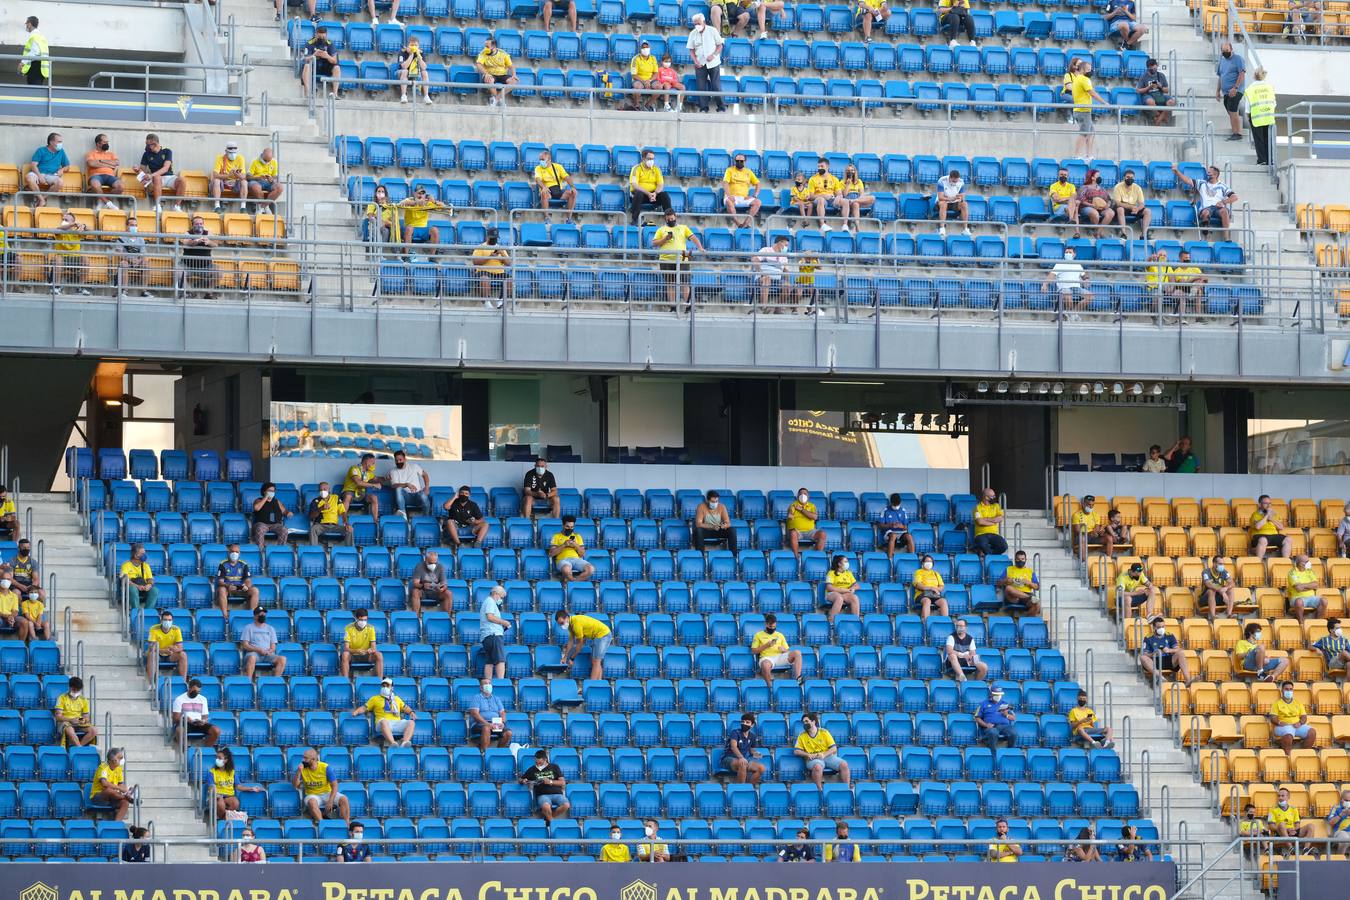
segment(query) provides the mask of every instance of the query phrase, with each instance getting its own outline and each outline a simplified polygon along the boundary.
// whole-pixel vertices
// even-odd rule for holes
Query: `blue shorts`
[[[1257,659],[1257,650],[1251,650],[1245,657],[1243,663],[1243,668],[1248,671],[1258,671]],[[1272,671],[1280,665],[1279,661],[1268,659],[1259,671],[1266,672]]]
[[[1312,609],[1317,607],[1321,601],[1321,597],[1315,593],[1314,595],[1307,597],[1291,600],[1289,604],[1300,603],[1306,609]]]
[[[560,793],[558,794],[541,794],[536,797],[536,807],[541,809],[546,806],[552,809],[567,803],[565,794]]]
[[[564,571],[564,566],[574,572],[579,572],[591,567],[583,557],[569,557],[568,559],[555,560],[555,570],[561,575]]]
[[[410,242],[415,243],[426,243],[430,241],[430,227],[428,226],[410,228],[408,233]]]
[[[274,182],[266,179],[255,179],[250,182],[258,187],[264,193],[268,193],[272,191],[274,187]]]
[[[112,188],[118,180],[116,175],[93,175],[88,179],[91,185],[107,188]]]
[[[807,760],[805,764],[807,769],[819,768],[839,772],[845,763],[839,755],[832,755],[822,759],[815,759]]]
[[[611,645],[613,636],[612,631],[610,634],[597,638],[591,640],[592,659],[602,659],[607,652]]]
[[[481,640],[484,664],[491,665],[499,664],[505,661],[504,655],[503,636],[495,635],[484,635]]]

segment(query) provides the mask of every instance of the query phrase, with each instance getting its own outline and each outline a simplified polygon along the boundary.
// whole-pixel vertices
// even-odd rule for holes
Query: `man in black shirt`
[[[456,496],[442,505],[448,515],[445,524],[445,534],[450,546],[459,547],[461,542],[481,544],[488,528],[480,507],[471,498],[470,486],[461,485]],[[471,532],[467,535],[461,535],[461,531]]]
[[[301,80],[306,96],[310,95],[315,86],[311,79],[331,78],[338,68],[338,58],[332,42],[328,39],[326,26],[318,26],[314,36],[306,43],[301,73]],[[338,80],[330,81],[331,94],[335,99],[338,95]]]
[[[194,215],[191,221],[191,225],[182,243],[182,266],[185,273],[186,287],[201,290],[205,299],[214,299],[213,290],[215,279],[211,256],[214,243],[205,227],[204,219],[199,215]]]
[[[556,480],[552,472],[547,469],[547,461],[542,455],[536,459],[535,467],[526,474],[523,484],[524,494],[524,515],[531,518],[535,517],[540,506],[547,505],[551,517],[556,518],[560,516],[560,499],[558,494]]]
[[[170,149],[161,145],[157,134],[151,133],[146,136],[144,153],[136,170],[138,180],[154,201],[154,212],[161,212],[161,198],[164,191],[168,192],[171,197],[180,198],[185,195],[186,183],[173,173],[173,155]],[[174,210],[181,212],[181,203],[175,202]]]
[[[535,802],[545,823],[550,823],[558,816],[565,816],[571,808],[565,794],[565,779],[560,768],[549,761],[546,750],[538,750],[535,755],[535,764],[519,777],[520,783],[531,785]]]
[[[813,846],[809,841],[809,834],[806,828],[800,828],[796,835],[799,843],[782,846],[777,854],[780,862],[814,862],[816,858]]]
[[[276,496],[276,485],[270,482],[263,485],[261,496],[252,503],[253,517],[252,537],[261,552],[265,550],[265,542],[267,534],[272,534],[279,544],[286,545],[288,538],[288,532],[284,521],[291,513]]]

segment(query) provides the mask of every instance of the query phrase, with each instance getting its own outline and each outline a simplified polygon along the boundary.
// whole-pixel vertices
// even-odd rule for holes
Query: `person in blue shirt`
[[[908,528],[908,514],[902,507],[900,493],[891,493],[888,505],[883,511],[877,525],[880,543],[885,544],[888,560],[893,559],[897,545],[903,547],[905,553],[915,553],[915,547],[912,535]]]
[[[480,683],[480,694],[470,699],[466,708],[470,740],[476,740],[480,750],[486,751],[495,738],[497,748],[510,747],[512,734],[505,724],[505,704],[500,698],[493,696],[493,682],[485,677]]]
[[[990,691],[988,698],[982,702],[976,713],[975,721],[979,730],[979,739],[986,743],[992,750],[997,750],[1000,739],[1005,740],[1010,748],[1015,742],[1013,724],[1017,716],[1004,701],[1003,689],[995,685]]]
[[[724,747],[724,753],[721,761],[722,765],[733,773],[735,782],[741,784],[746,783],[748,777],[750,785],[758,785],[766,769],[765,765],[757,760],[761,755],[758,748],[760,742],[754,729],[755,721],[755,714],[746,712],[741,718],[739,728],[729,731]]]
[[[48,135],[46,144],[35,150],[24,178],[27,190],[35,195],[36,206],[46,206],[45,192],[60,192],[64,173],[72,168],[69,158],[64,150],[62,136],[54,131]]]
[[[342,863],[348,863],[371,862],[371,851],[370,846],[363,843],[364,827],[361,822],[352,822],[349,826],[349,835],[347,840],[340,845],[335,861]]]
[[[219,564],[216,580],[216,603],[222,613],[228,616],[230,599],[244,600],[250,610],[257,609],[259,602],[259,592],[252,582],[249,565],[240,559],[240,548],[238,544],[230,544],[227,548],[227,559]]]
[[[1151,622],[1153,633],[1143,639],[1140,657],[1140,664],[1147,678],[1152,682],[1157,669],[1163,672],[1175,672],[1182,681],[1189,684],[1191,679],[1185,656],[1176,637],[1167,631],[1163,616],[1155,616]]]
[[[1108,0],[1105,6],[1105,16],[1109,27],[1115,31],[1115,36],[1123,49],[1137,49],[1140,39],[1150,30],[1138,20],[1135,0]]]

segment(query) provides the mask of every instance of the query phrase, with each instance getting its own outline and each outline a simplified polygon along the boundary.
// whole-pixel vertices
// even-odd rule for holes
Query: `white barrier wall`
[[[1201,498],[1205,497],[1254,498],[1264,493],[1282,499],[1308,498],[1317,500],[1337,498],[1350,498],[1350,476],[1318,475],[1242,475],[1198,473],[1188,474],[1117,473],[1095,472],[1061,472],[1058,477],[1059,493],[1080,496],[1089,493],[1102,497],[1121,496],[1178,497]]]
[[[969,473],[963,469],[885,469],[635,465],[550,463],[560,487],[588,488],[685,489],[725,489],[794,490],[803,486],[820,491],[897,492],[957,494],[969,492]],[[499,462],[422,461],[434,487],[467,484],[489,488],[501,486],[520,487],[530,464]],[[271,481],[301,484],[323,481],[340,482],[352,461],[314,458],[278,458],[270,461]],[[392,461],[379,460],[376,469],[381,475],[392,466]]]
[[[39,31],[48,39],[51,55],[107,58],[134,57],[182,58],[186,50],[184,11],[177,5],[160,6],[142,2],[118,3],[75,3],[46,0],[30,0],[21,4],[5,3],[0,18],[0,52],[19,53],[28,35],[23,25],[30,14],[39,18]]]

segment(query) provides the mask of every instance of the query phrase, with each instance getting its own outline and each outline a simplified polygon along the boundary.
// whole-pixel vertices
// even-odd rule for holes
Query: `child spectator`
[[[682,95],[684,88],[679,75],[673,65],[672,58],[667,54],[662,57],[660,66],[657,71],[656,80],[659,88],[667,94],[664,106],[665,111],[670,112],[674,111],[682,106]],[[675,103],[673,107],[669,95],[673,91],[675,95]]]
[[[1166,462],[1162,457],[1162,451],[1160,445],[1155,444],[1150,446],[1148,453],[1148,458],[1143,464],[1142,471],[1149,473],[1164,473],[1166,470]]]

